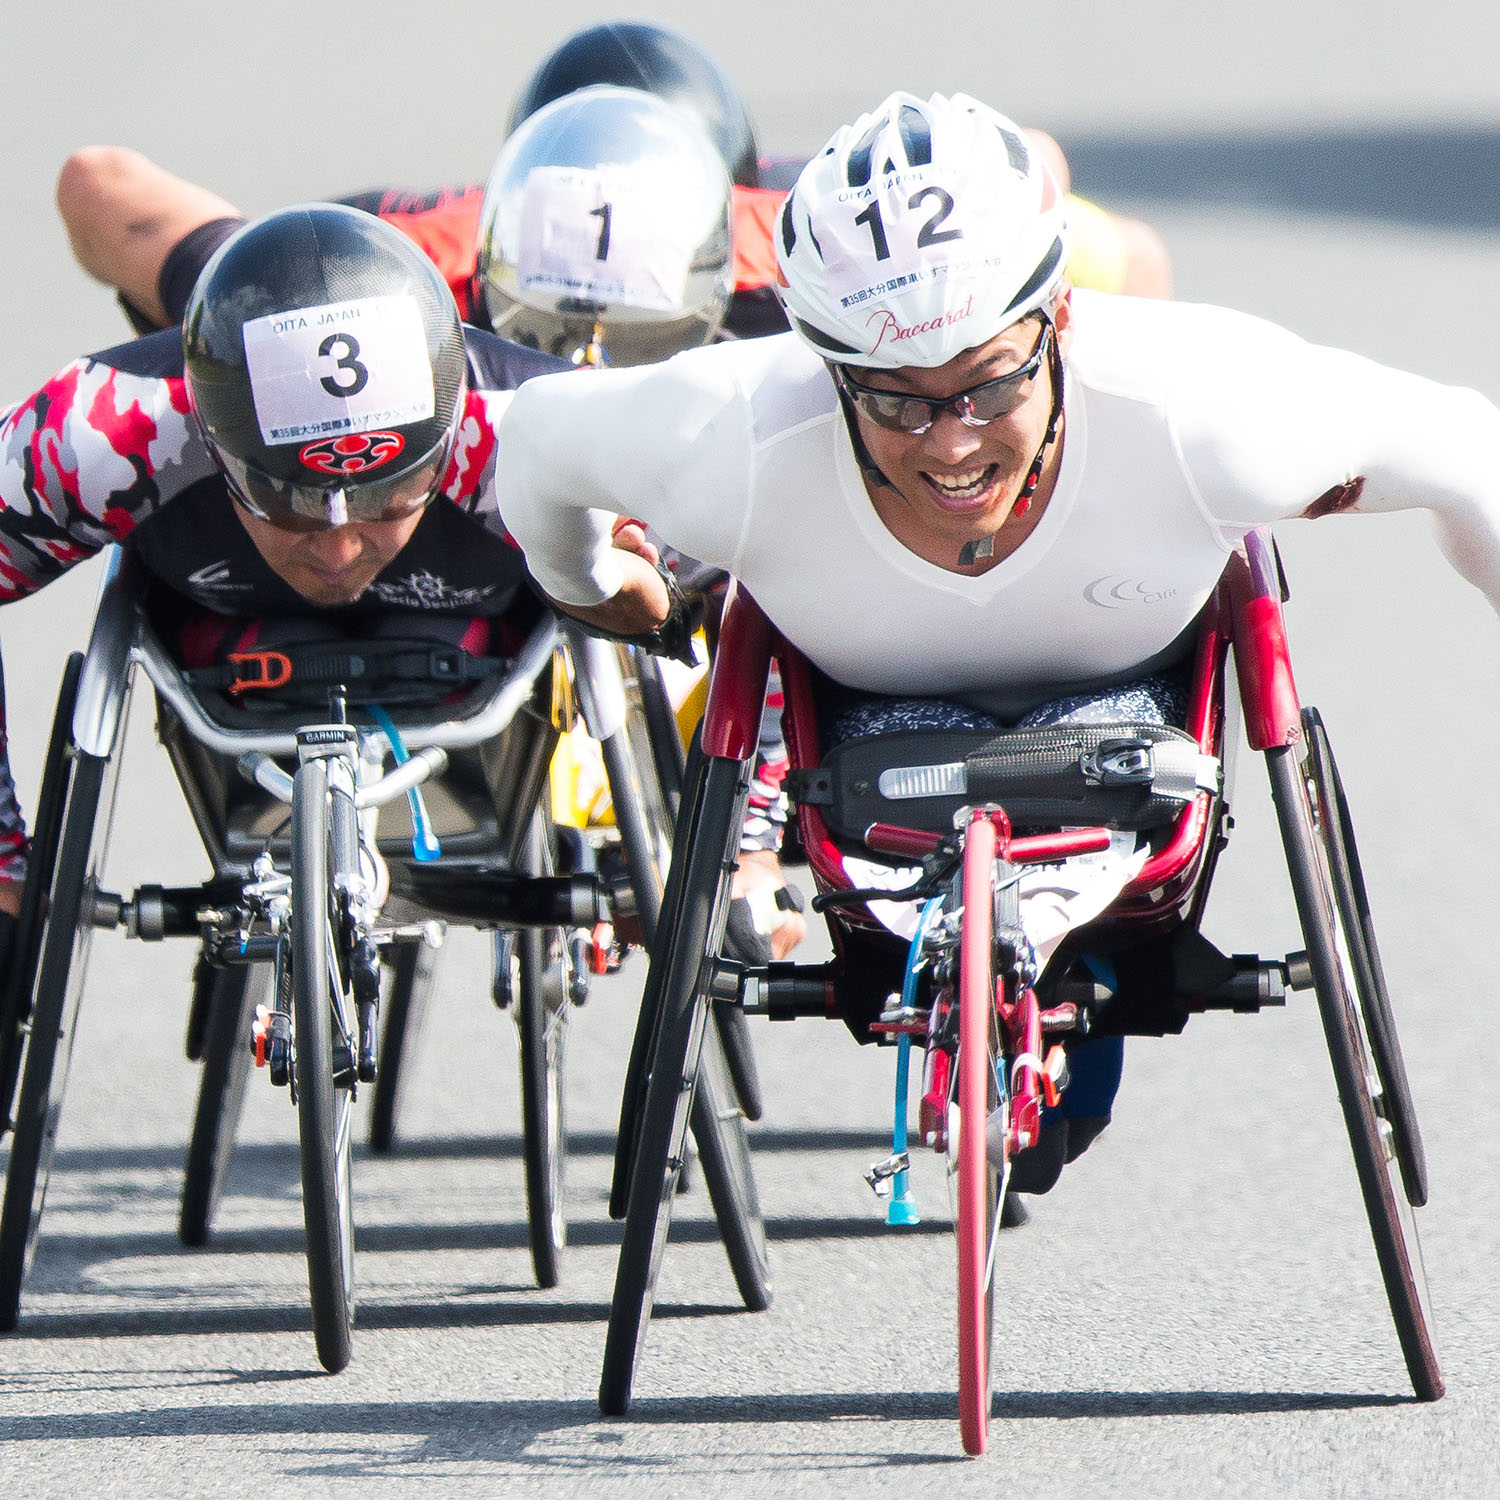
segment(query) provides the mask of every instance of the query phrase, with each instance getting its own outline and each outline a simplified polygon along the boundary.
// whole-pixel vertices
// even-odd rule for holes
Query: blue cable
[[[413,822],[414,834],[412,842],[413,858],[420,862],[433,862],[441,857],[440,845],[433,831],[419,788],[414,786],[407,794]],[[378,727],[385,735],[397,766],[407,762],[410,758],[399,730],[386,710],[379,705],[369,704],[365,708]]]
[[[908,1096],[911,1037],[904,1031],[898,1038],[893,1144],[894,1154],[899,1155],[908,1150]],[[903,981],[902,1010],[911,1010],[915,1003],[918,970],[926,929],[941,903],[941,898],[932,898],[925,905],[909,948]],[[910,1226],[922,1222],[909,1182],[909,1172],[904,1170],[895,1174],[887,1214],[887,1226]]]

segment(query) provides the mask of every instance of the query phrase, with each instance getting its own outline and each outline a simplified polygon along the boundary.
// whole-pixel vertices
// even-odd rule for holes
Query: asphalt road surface
[[[630,1419],[602,1421],[594,1401],[618,1234],[604,1212],[619,1073],[644,966],[637,956],[575,1016],[569,1070],[571,1241],[560,1288],[537,1291],[526,1252],[512,1027],[488,1002],[483,942],[456,933],[411,1079],[398,1154],[356,1158],[359,1311],[353,1364],[337,1378],[319,1372],[308,1333],[294,1126],[287,1100],[257,1078],[213,1246],[189,1253],[175,1239],[176,1198],[197,1072],[181,1050],[189,951],[98,940],[45,1224],[18,1331],[0,1340],[0,1475],[12,1495],[646,1494],[1492,1495],[1500,1484],[1500,1098],[1493,953],[1500,641],[1490,609],[1440,559],[1420,515],[1285,528],[1294,659],[1304,700],[1322,708],[1346,775],[1432,1168],[1432,1203],[1419,1217],[1449,1395],[1430,1407],[1409,1398],[1310,997],[1260,1015],[1197,1018],[1181,1038],[1132,1042],[1114,1127],[1002,1245],[994,1440],[986,1460],[961,1459],[956,1427],[952,1240],[937,1164],[918,1161],[920,1228],[886,1231],[860,1172],[885,1151],[891,1064],[822,1022],[757,1030],[770,1101],[755,1141],[778,1295],[769,1313],[741,1313],[700,1189],[682,1199]],[[1245,307],[1325,341],[1500,396],[1493,151],[1500,118],[1491,5],[1373,6],[1267,3],[1232,21],[1217,6],[1077,4],[1041,18],[946,3],[822,12],[777,1],[744,18],[663,4],[731,59],[770,149],[803,150],[892,87],[965,89],[1060,135],[1089,194],[1153,219],[1172,248],[1181,296]],[[95,140],[131,142],[255,211],[318,193],[482,175],[517,87],[541,50],[605,6],[521,18],[470,5],[311,7],[273,0],[248,10],[76,4],[12,29],[0,113],[7,150],[0,401],[23,393],[71,356],[124,336],[110,298],[74,269],[51,208],[51,182],[68,149]],[[1241,755],[1235,838],[1221,868],[1206,928],[1223,949],[1278,955],[1300,946],[1261,769]],[[1,620],[18,779],[29,806],[63,655],[82,641],[96,570],[87,568]],[[112,871],[119,885],[198,878],[204,862],[141,703],[136,706]]]

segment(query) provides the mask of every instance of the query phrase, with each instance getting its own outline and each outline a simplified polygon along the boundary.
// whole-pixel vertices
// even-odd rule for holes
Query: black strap
[[[183,673],[190,686],[229,690],[251,691],[294,684],[381,682],[429,682],[463,686],[504,672],[508,664],[500,658],[474,656],[457,647],[416,643],[374,645],[356,650],[331,650],[324,646],[269,647],[236,654],[242,659]]]

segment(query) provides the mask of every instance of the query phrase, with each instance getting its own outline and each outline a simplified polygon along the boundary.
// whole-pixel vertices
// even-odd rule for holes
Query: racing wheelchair
[[[484,662],[432,648],[417,701],[360,707],[353,681],[365,658],[326,661],[320,703],[237,702],[233,694],[195,686],[165,647],[148,578],[127,552],[110,558],[87,651],[67,663],[50,739],[0,1036],[0,1097],[11,1139],[0,1225],[0,1327],[12,1329],[38,1234],[93,932],[110,928],[143,940],[185,936],[198,942],[187,1049],[204,1063],[184,1185],[181,1237],[201,1243],[223,1184],[240,1103],[253,1060],[296,1105],[311,1308],[318,1359],[332,1372],[349,1362],[353,1315],[352,1107],[361,1084],[375,1090],[375,1130],[390,1133],[400,1053],[408,1046],[432,950],[448,922],[494,930],[496,1002],[511,1009],[518,1029],[530,1244],[539,1283],[555,1284],[563,1245],[563,1071],[568,1011],[586,996],[589,971],[610,958],[612,920],[634,918],[637,933],[653,932],[670,844],[668,814],[633,673],[655,664],[558,622],[538,605],[514,654]],[[158,728],[213,870],[201,886],[112,892],[103,883],[135,668],[155,689]],[[562,835],[548,814],[549,760],[576,707],[601,748],[614,810],[613,849]],[[381,963],[394,971],[380,1028]]]
[[[919,1141],[945,1157],[958,1251],[958,1403],[963,1450],[981,1454],[988,1440],[998,1230],[1013,1172],[1034,1172],[1066,1102],[1070,1070],[1085,1044],[1113,1035],[1178,1032],[1192,1012],[1283,1004],[1288,989],[1314,990],[1392,1319],[1416,1397],[1432,1401],[1444,1393],[1414,1213],[1427,1199],[1426,1164],[1369,910],[1348,804],[1321,716],[1298,700],[1285,637],[1281,565],[1267,534],[1251,533],[1232,557],[1184,660],[1190,707],[1182,730],[1136,723],[1042,730],[905,732],[823,749],[817,672],[774,631],[749,594],[736,590],[726,610],[700,743],[688,769],[668,885],[622,1103],[611,1212],[625,1219],[598,1398],[605,1414],[626,1413],[651,1312],[694,1089],[723,1094],[712,1059],[699,1066],[705,1014],[715,1003],[778,1019],[823,1016],[898,1048],[895,1149],[869,1176],[900,1224],[907,1151],[906,1056],[914,1045],[926,1052],[917,1113]],[[828,964],[741,966],[722,953],[726,898],[761,693],[772,655],[781,664],[798,826],[835,951]],[[1278,958],[1220,954],[1198,930],[1214,868],[1230,826],[1223,768],[1236,740],[1236,695],[1250,747],[1264,754],[1305,950]],[[1109,897],[1043,953],[1026,909],[1027,871],[1052,888],[1056,871],[1121,846],[1131,852]],[[729,1111],[736,1197],[719,1223],[738,1273],[770,1292],[769,1268],[746,1131]],[[1227,692],[1231,651],[1238,694]],[[891,902],[908,917],[896,932]]]

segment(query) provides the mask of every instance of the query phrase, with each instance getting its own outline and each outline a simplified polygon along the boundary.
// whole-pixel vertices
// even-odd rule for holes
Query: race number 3
[[[261,440],[272,446],[341,435],[383,430],[432,417],[435,407],[432,365],[420,310],[414,297],[402,294],[290,310],[252,320],[244,325],[244,346]]]
[[[323,377],[320,383],[330,395],[347,398],[356,395],[368,385],[369,369],[359,362],[360,345],[353,335],[345,333],[330,334],[319,346],[319,356],[332,357],[338,351],[336,363],[340,371],[350,378],[346,380],[330,376]]]

